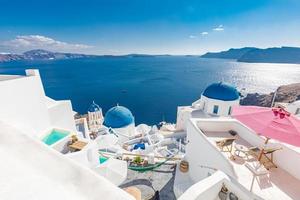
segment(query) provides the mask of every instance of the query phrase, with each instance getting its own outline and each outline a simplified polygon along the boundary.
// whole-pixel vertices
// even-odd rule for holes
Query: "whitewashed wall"
[[[218,194],[222,188],[223,184],[232,192],[241,199],[246,200],[250,200],[254,199],[261,200],[261,198],[255,195],[247,190],[237,182],[231,182],[231,180],[223,172],[219,171],[218,171],[211,176],[203,180],[196,183],[192,186],[184,193],[180,196],[179,200],[213,200],[218,199]]]
[[[46,97],[38,70],[26,70],[26,76],[20,77],[18,78],[0,81],[0,90],[1,94],[0,103],[0,120],[17,127],[26,130],[28,134],[41,136],[40,135],[52,127],[57,127],[76,132],[75,122],[73,115],[72,106],[70,101],[55,101]]]
[[[214,114],[213,111],[214,104],[219,106],[218,113],[217,115],[222,116],[228,116],[229,109],[231,106],[231,108],[236,105],[239,105],[239,98],[238,100],[230,101],[225,101],[213,99],[208,98],[202,95],[201,96],[201,105],[200,103],[202,110],[203,108],[205,112],[210,114]]]
[[[58,127],[72,131],[76,133],[77,132],[75,124],[75,121],[73,116],[73,112],[72,108],[71,101],[67,100],[62,100],[64,101],[56,101],[56,103],[48,108],[49,116],[51,125],[54,127]]]
[[[46,200],[61,199],[84,200],[99,200],[99,198],[110,200],[134,200],[134,198],[128,194],[88,168],[80,165],[39,141],[28,136],[29,134],[16,129],[1,122],[0,123],[0,155],[1,159],[0,172],[0,185],[6,186],[1,188],[0,199],[8,199],[12,200],[27,199],[41,199]]]
[[[297,108],[298,109],[300,109],[300,100],[296,101],[292,103],[291,103],[286,107],[287,111],[293,114],[296,114]],[[300,113],[297,113],[298,116],[299,115],[300,117]]]
[[[236,177],[232,164],[228,160],[214,145],[210,143],[206,137],[201,131],[198,127],[197,120],[188,120],[187,129],[187,139],[188,143],[186,147],[186,158],[189,163],[190,168],[189,169],[190,176],[194,182],[197,182],[202,179],[208,176],[207,171],[208,170],[204,170],[200,167],[201,165],[216,168],[221,170],[233,177]]]
[[[191,117],[191,113],[194,109],[192,107],[186,106],[181,106],[177,107],[177,113],[176,126],[176,130],[182,130],[186,131],[186,126],[187,122]]]
[[[0,103],[0,120],[1,120],[18,127],[21,129],[31,130],[28,134],[34,134],[39,133],[46,129],[50,126],[50,122],[47,108],[44,102],[45,94],[41,82],[40,78],[38,74],[34,76],[30,76],[14,79],[4,81],[0,81],[0,90],[1,94]]]

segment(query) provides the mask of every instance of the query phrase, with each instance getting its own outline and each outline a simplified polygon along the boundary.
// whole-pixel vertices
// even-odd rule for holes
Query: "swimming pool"
[[[108,158],[101,156],[99,158],[100,165],[101,164],[107,161],[108,159]]]
[[[53,129],[50,134],[49,134],[42,139],[43,142],[48,145],[51,145],[55,143],[68,135],[69,135],[69,132],[55,129]]]

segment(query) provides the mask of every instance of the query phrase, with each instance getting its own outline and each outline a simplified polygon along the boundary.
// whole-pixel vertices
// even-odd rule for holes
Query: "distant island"
[[[230,59],[234,59],[238,61],[238,62],[261,63],[292,63],[299,64],[300,62],[300,48],[294,47],[289,47],[271,48],[263,49],[252,47],[243,47],[245,48],[231,49],[227,50],[229,51],[213,52],[209,52],[201,56],[203,58],[213,58]]]
[[[0,54],[0,62],[5,62],[23,60],[45,60],[64,59],[84,58],[86,57],[95,57],[94,55],[90,55],[71,53],[64,53],[47,51],[42,49],[35,49],[37,50],[33,50],[27,51],[22,54]]]
[[[232,59],[238,62],[259,63],[289,63],[300,64],[300,48],[296,47],[290,47],[270,48],[262,49],[254,47],[246,47],[242,48],[232,48],[226,51],[216,52],[209,52],[199,57],[204,58]],[[93,55],[73,53],[69,53],[53,52],[41,49],[37,49],[33,50],[27,51],[22,54],[13,54],[9,53],[3,54],[0,53],[0,62],[4,62],[28,60],[53,60],[66,59],[87,58],[110,57],[124,57],[129,58],[146,57],[146,58],[166,56],[173,56],[168,54],[159,55],[143,54],[137,54],[115,55]],[[195,57],[195,55],[182,55],[188,57]]]
[[[232,48],[226,51],[216,52],[209,52],[201,56],[203,58],[213,58],[230,59],[236,59],[236,60],[242,57],[243,55],[252,50],[256,50],[258,48],[250,47],[243,47],[245,48],[240,48],[236,49]]]
[[[22,54],[9,54],[11,53],[1,54],[0,52],[0,62],[20,61],[25,60],[53,60],[66,59],[87,58],[108,57],[126,57],[130,58],[137,57],[150,57],[167,56],[171,56],[167,54],[163,55],[158,55],[138,54],[117,55],[92,55],[73,53],[68,53],[54,52],[41,49],[37,49],[33,50],[27,51]]]

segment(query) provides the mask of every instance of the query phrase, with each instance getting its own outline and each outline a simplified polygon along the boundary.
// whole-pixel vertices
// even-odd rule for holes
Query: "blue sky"
[[[0,52],[14,52],[19,53],[30,49],[41,48],[57,51],[90,53],[95,54],[116,54],[139,53],[162,54],[200,54],[210,51],[218,51],[233,47],[254,46],[263,48],[277,46],[300,46],[300,1],[294,0],[180,0],[91,0],[74,0],[70,1],[56,0],[0,0]]]

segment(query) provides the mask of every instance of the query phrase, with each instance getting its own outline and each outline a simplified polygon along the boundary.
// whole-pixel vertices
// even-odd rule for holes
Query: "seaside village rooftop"
[[[134,116],[129,109],[121,105],[114,106],[104,114],[101,107],[92,101],[86,115],[79,115],[74,111],[70,100],[55,100],[46,96],[38,70],[26,70],[26,76],[0,75],[0,155],[1,159],[0,170],[0,200],[39,199],[47,200],[59,199],[86,200],[101,199],[121,200],[148,199],[213,200],[251,200],[255,199],[284,200],[300,198],[300,100],[289,104],[274,101],[274,107],[240,106],[240,92],[233,86],[222,82],[210,84],[201,95],[200,99],[188,106],[178,106],[176,124],[163,122],[158,125],[151,126],[144,124],[136,125]]]

